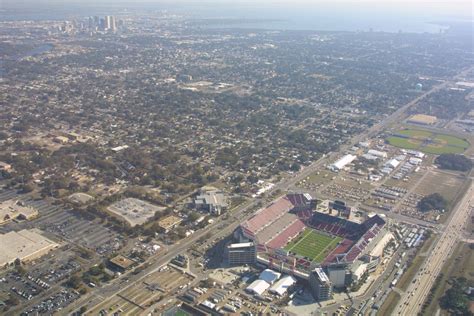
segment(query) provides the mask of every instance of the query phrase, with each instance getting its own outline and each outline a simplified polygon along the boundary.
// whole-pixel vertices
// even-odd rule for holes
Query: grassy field
[[[413,129],[404,129],[396,132],[395,135],[391,136],[386,139],[391,145],[402,148],[409,149],[415,149],[431,154],[456,153],[462,153],[471,145],[466,140],[450,135],[433,133],[429,131]],[[402,136],[395,136],[397,135],[404,135]]]
[[[465,140],[454,136],[441,134],[439,135],[437,135],[437,139],[443,140],[454,146],[466,148],[469,147],[470,144]]]
[[[419,149],[422,143],[420,140],[412,139],[407,139],[395,136],[387,137],[387,141],[393,146],[401,148],[410,149]]]
[[[315,231],[311,229],[306,229],[300,237],[293,241],[288,244],[285,248],[287,250],[301,256],[307,257],[317,262],[322,262],[325,258],[336,246],[343,238],[338,237],[334,237],[322,234]]]
[[[397,292],[392,291],[388,296],[381,307],[377,313],[377,315],[383,316],[388,315],[390,315],[395,309],[401,297]]]
[[[328,181],[331,180],[334,175],[332,173],[322,170],[324,171],[319,171],[314,173],[309,176],[306,180],[309,183],[315,183],[313,184],[323,183]]]

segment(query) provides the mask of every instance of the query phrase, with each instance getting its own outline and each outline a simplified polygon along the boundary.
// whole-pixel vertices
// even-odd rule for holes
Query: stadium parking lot
[[[359,202],[363,201],[370,193],[368,190],[357,187],[353,187],[344,185],[336,184],[332,184],[322,191],[322,194],[328,196],[339,199],[348,200],[352,201]]]

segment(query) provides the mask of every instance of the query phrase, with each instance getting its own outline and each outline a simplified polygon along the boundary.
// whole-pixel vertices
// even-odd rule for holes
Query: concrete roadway
[[[458,241],[462,239],[462,229],[465,223],[469,220],[470,214],[473,210],[474,206],[474,187],[472,182],[464,197],[453,210],[451,215],[447,223],[444,231],[436,243],[431,253],[426,259],[407,290],[403,295],[393,314],[396,315],[417,315],[420,311],[423,304],[442,268],[447,259],[455,248]]]
[[[93,290],[71,305],[65,312],[70,313],[82,306],[93,306],[106,300],[126,289],[135,282],[143,280],[150,274],[156,271],[174,257],[179,254],[184,252],[196,242],[200,238],[208,233],[212,234],[211,240],[216,240],[216,232],[220,235],[229,234],[237,227],[240,221],[234,220],[233,222],[216,220],[215,223],[172,246],[166,254],[155,256],[147,261],[148,265],[142,272],[136,275],[129,273],[126,275],[129,279],[128,283],[124,282],[124,275],[119,279],[112,280],[109,284]],[[435,86],[430,90],[419,96],[396,111],[379,123],[371,127],[364,133],[354,136],[347,145],[342,145],[338,152],[331,153],[327,156],[320,159],[289,178],[285,178],[273,187],[269,194],[278,190],[285,191],[310,175],[324,164],[337,158],[346,150],[359,142],[375,135],[393,123],[399,122],[406,110],[427,96],[447,86],[449,82],[448,81]],[[243,219],[252,215],[245,216],[245,212],[257,206],[260,199],[253,199],[251,203],[237,209],[232,212],[232,218]],[[461,76],[470,71],[471,67],[453,78],[453,80]],[[217,228],[222,224],[228,222],[228,225],[222,229]]]

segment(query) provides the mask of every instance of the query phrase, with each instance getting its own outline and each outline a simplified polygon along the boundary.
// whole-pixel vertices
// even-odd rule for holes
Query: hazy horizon
[[[466,21],[472,21],[472,3],[463,0],[451,2],[436,0],[391,0],[382,2],[373,0],[356,1],[352,0],[317,1],[299,0],[260,0],[256,1],[242,0],[233,1],[229,0],[207,0],[203,1],[193,0],[140,0],[136,1],[124,0],[101,0],[97,1],[89,0],[69,0],[65,1],[55,0],[25,0],[21,1],[13,0],[4,0],[1,13],[0,20],[39,20],[46,19],[59,20],[82,16],[104,14],[118,14],[127,10],[131,12],[135,10],[159,10],[182,15],[188,18],[207,19],[246,19],[266,21],[273,20],[275,22],[265,24],[261,22],[247,25],[240,24],[239,27],[251,27],[271,29],[310,30],[343,31],[368,30],[395,32],[399,31],[421,33],[426,32],[435,33],[453,22]]]

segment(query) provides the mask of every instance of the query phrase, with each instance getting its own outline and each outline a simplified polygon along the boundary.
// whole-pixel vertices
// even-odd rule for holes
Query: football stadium
[[[359,267],[364,266],[366,271],[368,266],[372,266],[375,258],[371,256],[371,251],[383,238],[387,232],[384,230],[385,220],[376,214],[359,223],[349,220],[350,211],[344,205],[344,210],[337,211],[332,209],[327,213],[315,211],[316,201],[307,194],[289,194],[277,200],[267,207],[256,212],[252,217],[241,224],[238,230],[240,242],[254,242],[257,262],[275,270],[303,278],[308,279],[311,272],[318,268],[330,269],[336,267],[350,273],[360,274]]]

